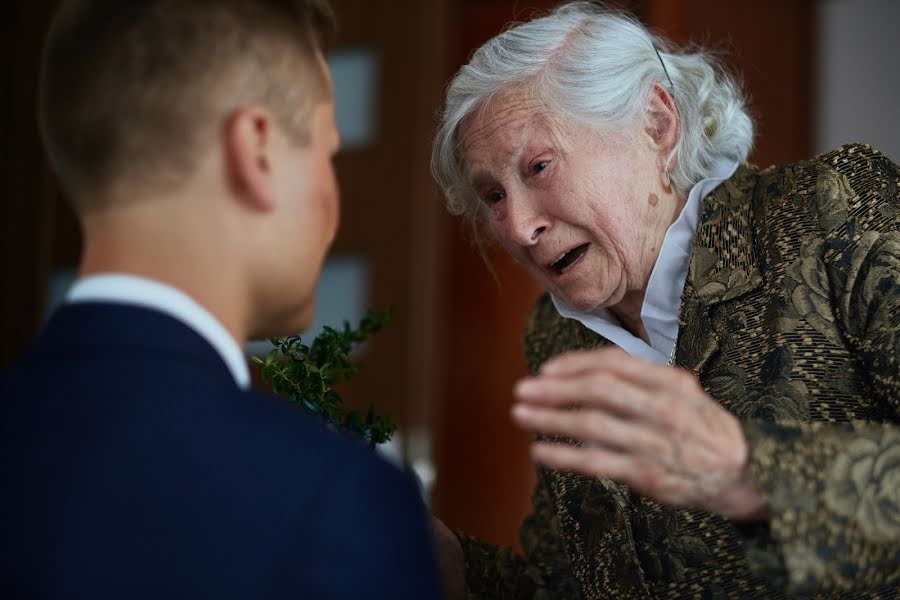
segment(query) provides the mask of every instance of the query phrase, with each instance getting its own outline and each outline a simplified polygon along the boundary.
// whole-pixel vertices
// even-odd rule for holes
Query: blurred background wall
[[[895,162],[900,162],[900,115],[896,114],[900,93],[900,36],[900,3],[895,0],[823,0],[818,11],[816,58],[818,62],[818,77],[815,83],[815,94],[818,100],[815,107],[816,123],[814,134],[814,150],[821,152],[848,142],[864,141],[878,148]]]
[[[373,403],[400,423],[402,432],[394,451],[415,467],[426,481],[433,510],[450,525],[497,543],[516,545],[516,527],[527,512],[534,470],[528,456],[529,436],[513,428],[508,417],[513,382],[525,373],[520,331],[540,290],[508,259],[494,249],[487,253],[497,277],[492,277],[461,224],[446,215],[428,172],[429,147],[443,86],[474,49],[512,20],[524,20],[559,3],[549,0],[333,0],[340,23],[338,45],[330,58],[338,94],[338,121],[345,144],[337,162],[344,208],[342,225],[322,287],[322,324],[357,318],[364,309],[392,307],[399,318],[367,346],[361,357],[367,365],[362,377],[344,390],[349,403],[361,407]],[[699,42],[721,51],[728,65],[742,74],[759,130],[752,161],[761,166],[799,160],[847,141],[870,141],[896,160],[900,157],[900,121],[892,110],[898,96],[897,62],[900,3],[893,0],[623,0],[612,4],[631,10],[647,24],[679,43]],[[74,274],[81,248],[78,227],[51,175],[40,148],[34,117],[34,87],[42,37],[56,1],[32,0],[11,5],[6,14],[1,59],[7,79],[2,98],[2,216],[0,220],[0,370],[11,363],[24,349]]]

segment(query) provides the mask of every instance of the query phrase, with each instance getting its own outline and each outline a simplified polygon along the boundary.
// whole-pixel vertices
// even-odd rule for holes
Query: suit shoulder
[[[246,400],[255,405],[260,412],[265,414],[263,425],[268,433],[266,445],[290,453],[298,459],[329,469],[371,470],[386,476],[390,472],[399,470],[382,459],[361,441],[331,429],[322,419],[306,410],[269,394],[254,391],[246,393]]]
[[[849,180],[857,192],[862,192],[874,186],[884,184],[888,179],[896,182],[900,175],[900,168],[889,158],[877,149],[867,144],[859,143],[852,143],[843,145],[831,151],[818,155],[809,161],[819,170],[826,168],[834,170]]]
[[[842,235],[849,231],[882,231],[896,229],[900,212],[900,168],[880,151],[866,144],[851,143],[821,154],[810,159],[787,165],[770,167],[762,172],[765,204],[776,208],[782,205],[804,206],[816,223],[820,235]]]
[[[536,373],[542,363],[556,355],[572,350],[592,349],[607,343],[602,337],[588,329],[576,320],[560,316],[549,294],[544,294],[537,302],[532,311],[525,329],[524,341],[526,362],[529,372]]]
[[[820,210],[828,209],[845,216],[848,222],[847,228],[852,237],[867,231],[879,232],[896,231],[900,222],[900,168],[880,151],[868,145],[855,143],[842,146],[815,159],[817,172],[816,197]]]
[[[848,177],[863,178],[875,176],[892,176],[897,177],[900,172],[896,164],[879,150],[867,144],[861,143],[848,143],[808,159],[786,164],[769,166],[761,171],[760,175],[769,178],[782,175],[786,172],[831,169]]]

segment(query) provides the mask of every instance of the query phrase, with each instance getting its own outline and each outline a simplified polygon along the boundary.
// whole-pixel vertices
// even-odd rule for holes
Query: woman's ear
[[[673,98],[668,90],[658,82],[654,82],[647,105],[645,130],[656,150],[664,156],[668,157],[677,144],[680,134],[680,117]]]
[[[275,183],[273,170],[274,150],[274,121],[272,115],[261,107],[251,106],[237,110],[229,116],[225,123],[223,135],[228,179],[231,186],[242,200],[252,209],[265,211],[272,210],[276,205]]]

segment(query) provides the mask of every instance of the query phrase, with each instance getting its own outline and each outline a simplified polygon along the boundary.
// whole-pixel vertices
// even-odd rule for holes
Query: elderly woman
[[[446,571],[453,573],[455,547],[471,598],[780,598],[795,593],[895,598],[900,576],[900,234],[897,166],[871,147],[854,144],[791,166],[760,170],[745,163],[754,132],[739,88],[706,54],[680,52],[626,15],[585,3],[573,3],[533,21],[513,27],[486,43],[450,82],[432,165],[452,211],[480,224],[549,292],[538,302],[526,330],[526,351],[532,377],[518,384],[513,416],[520,425],[539,434],[532,451],[540,467],[532,514],[522,525],[523,556],[466,537],[444,537]]]

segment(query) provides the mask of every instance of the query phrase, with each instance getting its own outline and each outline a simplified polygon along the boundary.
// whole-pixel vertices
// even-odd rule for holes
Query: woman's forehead
[[[459,132],[460,146],[464,155],[470,158],[485,156],[497,158],[499,154],[509,154],[521,149],[521,144],[527,138],[533,136],[546,136],[553,139],[560,135],[560,121],[543,103],[520,96],[499,96],[489,101],[465,118],[460,125]]]

